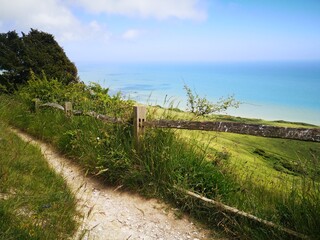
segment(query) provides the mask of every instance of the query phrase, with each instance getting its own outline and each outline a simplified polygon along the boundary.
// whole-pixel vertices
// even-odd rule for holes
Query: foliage
[[[195,114],[199,116],[207,115],[210,114],[215,113],[219,113],[227,110],[228,108],[233,107],[238,108],[240,103],[240,102],[236,101],[233,95],[226,98],[221,98],[217,103],[213,103],[208,100],[208,99],[204,97],[200,97],[197,93],[193,93],[191,89],[186,85],[183,86],[186,91],[188,99],[187,105],[190,111]]]
[[[17,94],[21,97],[23,101],[27,103],[31,106],[35,98],[38,98],[43,103],[51,102],[63,105],[65,101],[71,101],[75,109],[83,111],[95,111],[101,114],[106,114],[115,117],[121,117],[125,119],[131,119],[131,112],[130,112],[133,102],[129,101],[124,101],[119,93],[114,96],[108,95],[109,89],[101,87],[98,83],[93,83],[86,85],[83,83],[73,83],[66,85],[56,79],[48,79],[45,73],[43,72],[41,77],[35,75],[31,70],[29,81],[24,85],[20,87]]]
[[[74,64],[69,60],[64,51],[55,40],[51,34],[32,29],[28,34],[22,33],[21,37],[14,31],[8,31],[10,32],[0,34],[0,82],[1,86],[0,89],[3,92],[13,92],[18,85],[25,83],[28,79],[30,70],[32,70],[35,75],[41,76],[43,71],[49,79],[57,79],[64,84],[78,81],[77,70]]]
[[[62,99],[63,99],[65,94],[66,88],[61,82],[55,79],[48,80],[44,72],[42,72],[42,77],[36,76],[32,70],[30,72],[30,77],[27,83],[24,85],[20,87],[20,91],[18,93],[22,98],[25,102],[31,103],[33,99],[38,98],[42,101],[45,102],[57,102]]]

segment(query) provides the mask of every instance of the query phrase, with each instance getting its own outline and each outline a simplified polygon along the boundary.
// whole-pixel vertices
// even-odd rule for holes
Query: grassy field
[[[219,201],[275,223],[307,235],[314,239],[320,239],[320,219],[319,160],[319,143],[304,142],[292,140],[273,139],[225,133],[178,130],[147,129],[139,149],[134,148],[132,126],[128,123],[123,125],[105,124],[95,119],[83,116],[70,118],[56,110],[44,109],[37,113],[32,113],[30,106],[19,99],[0,96],[0,108],[3,120],[55,145],[59,150],[87,168],[89,173],[110,184],[120,185],[145,195],[165,199],[208,224],[212,228],[219,229],[235,238],[246,239],[292,239],[292,236],[233,215],[226,214],[218,209],[186,196],[173,187],[176,186],[196,192],[202,195]],[[316,127],[306,124],[243,119],[226,116],[212,116],[208,118],[196,118],[202,120],[223,120],[294,127]],[[196,119],[191,114],[151,107],[147,118]],[[101,100],[93,99],[103,107]],[[122,103],[118,98],[117,103],[120,107]],[[84,104],[88,105],[87,97]],[[130,115],[124,110],[126,116]],[[108,104],[112,105],[108,98]],[[95,102],[88,104],[93,106]]]
[[[260,183],[265,186],[269,183],[277,184],[287,182],[297,182],[301,177],[305,177],[311,180],[320,180],[320,144],[316,142],[308,142],[295,140],[268,138],[246,135],[218,132],[178,130],[175,132],[187,140],[196,138],[200,144],[199,145],[207,151],[207,157],[208,161],[212,161],[221,166],[226,164],[228,169],[232,169],[233,173],[241,178],[245,178],[247,175],[251,175],[258,184]],[[285,127],[310,128],[318,127],[317,126],[303,123],[294,123],[282,121],[268,121],[257,119],[250,119],[235,117],[224,115],[217,115],[197,117],[190,113],[153,107],[149,107],[149,118],[156,119],[162,118],[180,120],[184,119],[202,121],[226,121],[247,123]]]
[[[288,188],[292,187],[291,184],[293,182],[297,183],[301,178],[310,180],[319,181],[320,177],[320,152],[319,143],[280,139],[268,138],[228,133],[200,132],[201,131],[193,132],[183,130],[178,133],[187,138],[197,138],[203,145],[207,147],[207,159],[229,170],[240,179],[245,179],[249,175],[258,184],[271,187],[277,185]]]
[[[41,154],[39,149],[23,141],[9,131],[4,124],[0,121],[0,239],[66,239],[72,236],[76,229],[77,223],[75,219],[76,215],[75,200],[73,196],[66,186],[62,177],[58,176],[49,167],[46,161]]]

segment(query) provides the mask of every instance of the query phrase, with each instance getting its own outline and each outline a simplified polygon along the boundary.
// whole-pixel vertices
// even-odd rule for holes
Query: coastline
[[[236,99],[243,103],[238,109],[231,109],[227,111],[228,115],[269,120],[282,120],[294,122],[304,122],[320,126],[320,100],[317,93],[320,89],[320,68],[317,62],[305,63],[279,63],[243,63],[237,64],[233,63],[191,64],[149,64],[110,64],[106,63],[94,64],[80,64],[79,73],[81,80],[87,84],[95,81],[105,88],[109,88],[111,94],[122,93],[125,97],[144,104],[167,106],[172,103],[183,110],[186,110],[186,94],[183,89],[185,83],[201,96],[213,102],[217,101],[219,98],[234,94]]]

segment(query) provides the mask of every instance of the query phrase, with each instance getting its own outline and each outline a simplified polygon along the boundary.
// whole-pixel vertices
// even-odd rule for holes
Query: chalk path
[[[173,213],[176,211],[169,206],[154,199],[145,199],[135,194],[120,191],[103,185],[96,180],[90,177],[86,177],[81,168],[55,151],[51,146],[32,137],[18,130],[14,129],[12,130],[25,141],[38,146],[50,165],[58,174],[62,175],[70,189],[74,192],[77,200],[77,208],[83,217],[80,219],[81,225],[73,239],[112,240],[140,239],[147,240],[182,240],[213,239],[212,232],[201,228],[199,224],[195,224],[185,216],[178,220]],[[215,236],[214,239],[222,239]]]

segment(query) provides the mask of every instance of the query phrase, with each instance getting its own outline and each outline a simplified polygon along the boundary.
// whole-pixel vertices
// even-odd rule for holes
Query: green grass
[[[306,177],[311,180],[320,180],[320,144],[316,142],[308,142],[293,140],[268,138],[237,134],[220,132],[192,131],[185,130],[178,130],[178,134],[189,141],[189,139],[197,139],[201,146],[205,146],[208,161],[214,161],[221,166],[224,164],[228,169],[232,168],[232,174],[244,179],[249,175],[260,184],[265,186],[271,183],[278,183],[289,182],[289,188],[291,188],[291,183],[298,180],[302,177]],[[250,119],[235,117],[224,115],[217,115],[196,117],[195,114],[156,107],[149,107],[149,118],[155,118],[174,119],[178,120],[182,119],[204,121],[227,121],[240,122],[287,127],[308,127],[312,128],[317,126],[303,123],[294,123],[282,121],[267,121],[256,119]],[[224,155],[227,159],[227,161],[220,158]]]
[[[0,122],[0,224],[0,239],[65,239],[72,236],[75,231],[77,226],[76,218],[75,199],[64,182],[63,178],[55,174],[53,170],[49,168],[48,164],[41,154],[40,150],[30,144],[23,141],[15,135],[10,132],[2,122]]]
[[[177,134],[183,138],[188,140],[197,141],[200,151],[206,152],[206,160],[217,166],[217,167],[230,176],[240,185],[239,190],[230,195],[225,201],[229,205],[290,228],[299,232],[305,233],[313,239],[320,239],[320,233],[316,226],[320,224],[318,215],[320,210],[320,186],[319,182],[320,178],[320,143],[268,138],[228,133],[220,133],[200,131],[177,130]],[[250,229],[250,238],[261,239],[268,239],[268,233],[264,234],[262,230],[256,231],[259,227]],[[241,221],[238,225],[242,232],[246,225]],[[281,236],[280,239],[285,238],[291,238],[287,236]],[[278,238],[277,234],[274,238]]]
[[[315,239],[320,238],[320,233],[316,226],[320,224],[318,215],[320,210],[319,202],[320,196],[320,143],[260,137],[239,134],[181,130],[176,130],[177,134],[184,139],[198,145],[198,153],[204,152],[206,160],[216,166],[225,174],[232,177],[233,181],[239,183],[239,190],[229,195],[228,199],[224,199],[225,203],[260,217],[309,235]],[[310,124],[277,121],[272,122],[256,119],[247,119],[221,115],[215,115],[207,117],[196,117],[189,113],[151,107],[149,112],[152,112],[151,118],[182,119],[206,121],[210,120],[217,121],[228,121],[289,127],[318,127]],[[260,228],[247,230],[243,223],[239,231],[250,231],[250,237],[268,239],[268,233],[264,234]],[[286,238],[286,236],[279,237]]]
[[[283,185],[284,181],[289,182],[295,181],[303,177],[307,177],[308,179],[318,181],[320,178],[320,152],[319,143],[280,139],[258,137],[254,136],[226,133],[200,132],[197,133],[188,131],[181,131],[180,134],[186,138],[197,138],[200,142],[208,144],[208,148],[207,157],[209,161],[216,161],[216,153],[223,153],[228,156],[227,160],[218,162],[232,169],[233,173],[243,179],[248,175],[258,180],[257,184],[261,184],[265,186],[270,183]]]
[[[278,231],[233,215],[227,215],[220,210],[209,206],[182,194],[172,186],[177,186],[196,192],[253,214],[257,216],[308,235],[315,240],[320,237],[320,193],[318,181],[319,173],[319,144],[292,140],[273,139],[224,133],[177,130],[147,129],[139,149],[134,148],[131,125],[106,124],[89,117],[77,117],[69,118],[57,110],[44,109],[37,113],[33,113],[20,101],[0,96],[0,108],[4,120],[54,144],[59,150],[87,168],[88,172],[111,184],[122,185],[126,188],[138,191],[145,195],[165,199],[215,228],[214,226],[235,238],[252,239],[291,239],[291,237]],[[153,109],[148,117],[158,118],[159,111]],[[193,119],[190,114],[173,111],[183,117]],[[167,118],[169,113],[162,110],[161,117]],[[168,117],[177,118],[170,111]]]
[[[159,119],[159,118],[179,120],[208,121],[236,122],[240,123],[253,124],[266,125],[282,127],[305,128],[317,128],[320,127],[312,124],[297,122],[290,122],[281,120],[275,121],[269,121],[261,119],[246,118],[230,116],[230,115],[215,114],[203,116],[197,116],[194,114],[180,110],[174,107],[167,108],[163,108],[158,106],[149,106],[148,111],[152,114],[149,114],[149,118]]]

